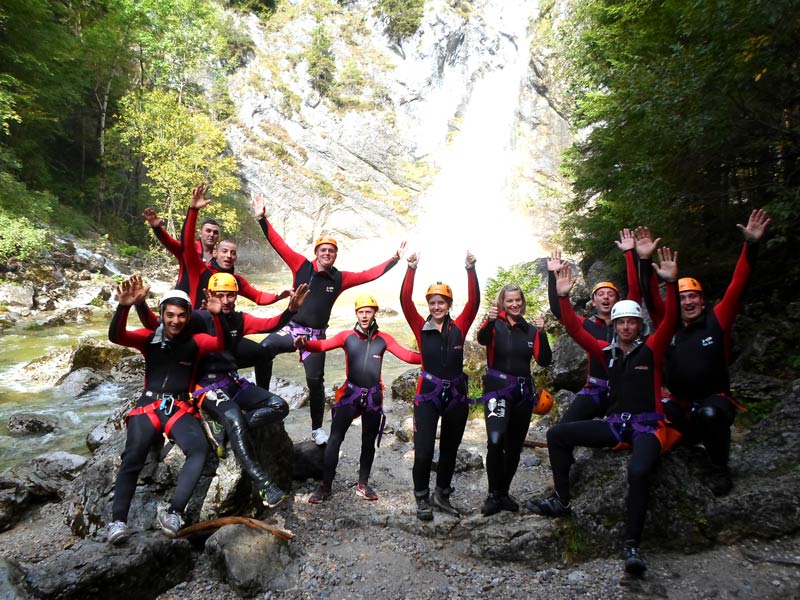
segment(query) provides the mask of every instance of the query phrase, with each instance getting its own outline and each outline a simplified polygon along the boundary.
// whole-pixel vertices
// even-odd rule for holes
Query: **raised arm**
[[[534,342],[533,357],[540,366],[545,367],[549,366],[552,361],[552,352],[546,332],[544,328],[545,322],[543,317],[539,316],[534,321],[537,332]]]
[[[283,298],[291,294],[291,290],[285,290],[279,294],[259,290],[252,285],[241,275],[235,273],[239,289],[238,294],[250,300],[260,306],[264,306],[272,304]]]
[[[564,264],[561,259],[561,250],[555,250],[550,256],[547,263],[548,275],[548,300],[552,314],[560,321],[561,317],[560,312],[559,299],[556,287],[556,278],[557,274],[561,269]]]
[[[265,237],[293,273],[297,271],[306,259],[303,255],[291,249],[271,225],[266,218],[266,202],[260,194],[254,197],[252,204],[254,213]]]
[[[414,253],[407,258],[408,267],[401,286],[400,301],[403,313],[417,340],[418,346],[420,342],[420,332],[425,320],[418,312],[413,302],[412,297],[416,270],[419,260],[418,254]]]
[[[151,228],[154,235],[159,242],[172,254],[180,260],[181,256],[181,245],[179,241],[175,239],[164,229],[162,219],[157,214],[155,210],[148,206],[143,213],[145,220]]]
[[[136,301],[140,294],[135,288],[133,282],[129,279],[119,284],[117,288],[118,304],[109,326],[108,337],[111,342],[124,346],[132,347],[144,352],[147,341],[152,331],[148,329],[127,330],[127,318],[131,307]]]
[[[666,350],[674,334],[679,318],[679,308],[677,288],[676,283],[678,275],[677,261],[679,252],[672,252],[669,247],[658,248],[659,265],[654,264],[653,268],[658,275],[666,284],[666,301],[664,317],[654,333],[648,338],[647,343],[654,351],[657,356],[662,356]]]
[[[638,226],[634,232],[636,239],[636,250],[639,257],[639,284],[644,302],[647,307],[653,323],[658,326],[664,317],[665,307],[664,302],[660,294],[658,277],[652,267],[652,257],[656,250],[661,238],[653,239],[652,233],[648,227]]]
[[[186,218],[182,229],[181,238],[181,249],[182,257],[187,268],[193,272],[197,272],[203,268],[203,262],[196,249],[195,240],[195,235],[198,214],[201,209],[209,204],[211,200],[205,197],[209,187],[203,183],[199,183],[192,191],[190,203]]]
[[[377,279],[396,265],[405,252],[406,242],[403,241],[392,257],[388,260],[370,269],[360,272],[342,272],[342,290]]]
[[[461,330],[465,336],[477,315],[480,304],[479,284],[475,269],[476,258],[471,252],[467,251],[465,262],[468,282],[468,301],[460,315],[455,320],[456,324]]]
[[[576,280],[572,275],[570,265],[565,265],[557,275],[557,290],[559,297],[560,309],[562,317],[561,321],[570,336],[593,358],[605,365],[607,361],[602,349],[607,345],[607,341],[595,339],[584,327],[582,319],[576,315],[570,301],[569,294]]]
[[[497,302],[493,301],[488,311],[485,319],[478,330],[477,337],[478,343],[488,347],[492,340],[495,330],[494,325],[499,313]]]

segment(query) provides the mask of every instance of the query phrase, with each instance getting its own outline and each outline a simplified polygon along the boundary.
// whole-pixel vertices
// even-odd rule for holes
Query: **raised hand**
[[[767,227],[771,222],[771,220],[763,209],[758,209],[751,212],[747,225],[737,224],[737,226],[742,232],[747,242],[758,242],[763,236]]]
[[[393,257],[394,260],[398,261],[402,258],[405,253],[406,249],[406,240],[402,241],[399,247],[395,253]]]
[[[253,198],[251,203],[254,215],[257,220],[265,217],[266,213],[266,202],[261,194],[256,194]]]
[[[295,290],[291,293],[288,309],[291,312],[297,312],[302,305],[309,291],[309,287],[307,283],[303,283]]]
[[[419,257],[420,257],[419,253],[415,252],[408,256],[407,261],[408,267],[412,269],[416,269],[419,263]]]
[[[136,294],[134,290],[134,286],[130,278],[118,284],[116,289],[118,301],[120,306],[131,306],[135,304]]]
[[[653,268],[661,279],[668,282],[673,282],[677,280],[678,270],[677,262],[678,256],[678,251],[673,252],[668,246],[657,250],[659,264],[653,264]]]
[[[145,285],[141,276],[139,275],[132,275],[129,280],[131,287],[131,292],[133,296],[133,304],[139,304],[145,301],[149,295],[150,287],[149,285]]]
[[[557,273],[556,282],[556,288],[558,296],[568,296],[576,281],[576,277],[573,277],[571,268],[566,262],[562,269]]]
[[[635,240],[633,232],[629,228],[625,228],[619,232],[620,241],[615,241],[615,243],[620,250],[624,252],[631,250],[635,247]]]
[[[543,331],[545,326],[545,320],[543,316],[539,314],[534,321],[535,326],[539,331]]]
[[[284,290],[277,294],[277,296],[276,300],[278,300],[289,297],[294,293],[294,289],[293,288],[289,288]]]
[[[222,311],[222,302],[220,297],[214,294],[208,293],[210,292],[206,289],[203,290],[205,297],[205,299],[203,303],[206,310],[212,314],[220,314]]]
[[[467,251],[465,261],[465,265],[467,269],[471,269],[474,268],[476,262],[476,258],[468,249]]]
[[[154,209],[148,206],[143,212],[143,216],[148,225],[152,228],[158,227],[162,226],[163,222]]]
[[[549,258],[547,262],[547,270],[550,272],[557,272],[561,269],[564,264],[561,259],[561,250],[556,250],[551,253]]]
[[[497,302],[493,301],[487,313],[487,318],[489,321],[493,321],[497,319],[499,311]]]
[[[636,240],[635,245],[639,258],[650,259],[655,251],[662,238],[653,239],[651,231],[648,227],[638,226],[634,231],[634,235]]]
[[[200,182],[192,191],[191,196],[190,207],[194,209],[201,209],[208,205],[211,201],[211,199],[204,196],[208,192],[209,186],[203,182]]]

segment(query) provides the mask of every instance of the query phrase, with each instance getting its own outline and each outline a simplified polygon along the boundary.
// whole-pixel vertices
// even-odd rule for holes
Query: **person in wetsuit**
[[[266,206],[262,196],[256,196],[253,203],[254,213],[267,240],[291,270],[293,278],[293,288],[305,283],[309,285],[309,293],[302,307],[289,324],[280,331],[267,336],[261,343],[267,350],[266,360],[256,368],[257,384],[268,389],[272,371],[272,359],[279,354],[295,351],[294,340],[299,334],[310,340],[325,339],[329,319],[334,302],[344,290],[376,279],[395,266],[406,250],[404,241],[391,258],[365,271],[359,272],[340,271],[334,267],[338,251],[337,241],[329,236],[323,236],[316,240],[314,247],[315,260],[309,260],[289,247],[266,218]],[[319,445],[325,444],[329,438],[323,427],[325,394],[324,389],[325,353],[310,353],[302,352],[301,358],[306,374],[306,381],[309,391],[309,405],[311,420],[312,439]]]
[[[737,224],[745,239],[732,279],[721,301],[711,309],[706,306],[704,290],[696,279],[689,277],[681,278],[678,283],[680,302],[680,321],[667,353],[665,364],[664,383],[670,394],[664,405],[667,416],[683,434],[683,442],[689,444],[701,443],[705,446],[712,466],[705,480],[713,493],[719,496],[727,494],[732,487],[729,464],[731,429],[738,406],[732,398],[729,369],[733,325],[742,305],[743,297],[757,258],[759,244],[771,220],[764,210],[752,210],[747,225]],[[651,248],[656,244],[648,228],[638,228],[637,248],[643,257],[643,275],[649,283],[645,298],[655,323],[664,317],[664,304],[646,261],[652,254]]]
[[[582,389],[576,394],[561,418],[561,422],[567,422],[590,419],[603,416],[607,410],[609,401],[607,374],[604,364],[587,355],[588,361],[587,380]],[[582,319],[582,327],[597,339],[609,341],[613,336],[610,325],[610,313],[615,303],[621,299],[620,289],[611,281],[600,281],[593,286],[591,294],[591,302],[596,312],[590,317]],[[624,253],[629,290],[627,299],[642,303],[635,256],[635,235],[628,229],[622,229],[619,241],[615,241],[618,248]],[[548,296],[551,312],[561,322],[561,314],[558,295],[556,291],[556,274],[566,263],[561,260],[561,251],[554,251],[548,261]]]
[[[420,364],[421,358],[419,354],[402,346],[389,334],[379,331],[376,316],[379,309],[377,301],[371,294],[359,295],[355,302],[356,324],[352,330],[343,331],[331,338],[320,340],[307,340],[301,335],[294,341],[299,351],[324,352],[337,348],[344,349],[346,362],[346,379],[337,392],[335,404],[332,408],[331,434],[324,452],[323,478],[320,487],[309,497],[309,502],[315,504],[322,502],[330,497],[341,445],[348,430],[355,418],[361,417],[362,435],[359,472],[356,493],[369,501],[377,500],[378,496],[368,482],[375,453],[376,438],[379,446],[385,420],[383,409],[383,386],[381,375],[384,354],[387,350],[400,359],[411,364]]]
[[[125,447],[115,485],[112,507],[112,521],[108,526],[107,540],[113,544],[121,543],[130,536],[127,519],[138,476],[145,463],[149,449],[162,433],[174,441],[185,454],[185,462],[178,475],[175,492],[168,511],[158,516],[161,529],[172,538],[184,524],[183,512],[201,476],[208,450],[208,445],[191,399],[191,391],[194,387],[198,364],[204,355],[223,349],[222,335],[190,334],[187,325],[192,306],[188,296],[181,290],[168,291],[160,303],[161,323],[155,331],[148,329],[127,330],[126,323],[130,307],[146,298],[149,288],[144,288],[139,278],[132,278],[119,285],[117,291],[119,303],[109,326],[109,341],[139,350],[145,358],[144,391],[126,418],[127,434]],[[216,320],[221,308],[219,300],[211,298],[207,303],[208,310]]]
[[[199,311],[207,329],[213,330],[216,320],[220,324],[224,341],[224,351],[212,353],[204,357],[199,369],[198,388],[193,394],[202,408],[213,420],[222,425],[233,452],[243,469],[252,480],[261,500],[266,506],[275,507],[288,496],[272,479],[259,463],[254,453],[249,434],[249,429],[283,420],[289,412],[288,404],[279,396],[270,392],[238,376],[237,358],[240,346],[258,345],[243,336],[269,332],[279,328],[289,321],[301,305],[307,292],[307,286],[301,286],[292,295],[287,309],[280,315],[269,318],[261,318],[235,310],[238,293],[237,280],[229,273],[214,273],[209,280],[208,295],[219,300],[222,313],[213,321],[208,311]]]
[[[517,512],[520,504],[508,493],[518,466],[523,445],[537,399],[535,387],[531,373],[531,361],[535,359],[538,364],[545,367],[551,363],[552,355],[542,317],[537,318],[532,324],[525,320],[526,300],[520,285],[509,284],[502,287],[477,335],[477,341],[487,349],[487,371],[483,381],[484,394],[480,400],[483,404],[487,431],[486,469],[488,480],[489,493],[481,509],[483,515],[488,516],[503,510]]]
[[[465,263],[468,281],[468,301],[460,315],[455,319],[450,316],[453,299],[451,286],[438,282],[430,285],[425,293],[430,315],[426,318],[421,317],[412,300],[414,279],[419,260],[417,253],[409,255],[407,271],[402,284],[400,299],[403,312],[416,338],[422,357],[422,367],[414,400],[414,463],[412,473],[418,520],[429,521],[433,519],[432,506],[445,513],[458,518],[461,514],[449,501],[454,490],[451,484],[455,468],[457,450],[462,439],[468,416],[470,399],[467,394],[467,377],[463,370],[465,337],[477,314],[480,301],[478,281],[475,271],[475,257],[468,251]],[[435,445],[437,426],[441,418],[440,450],[434,494],[430,495],[430,475]]]
[[[261,306],[269,305],[290,295],[293,290],[285,290],[278,294],[258,290],[241,275],[235,272],[235,264],[238,258],[238,245],[233,239],[225,239],[217,243],[214,249],[212,259],[204,261],[205,251],[202,256],[198,250],[195,232],[199,211],[210,203],[211,199],[205,197],[210,186],[201,183],[192,190],[190,205],[183,226],[180,241],[175,240],[161,226],[161,221],[153,209],[146,209],[144,215],[154,234],[166,249],[177,258],[179,265],[179,273],[175,288],[185,291],[191,298],[195,306],[200,306],[203,300],[203,290],[207,288],[209,279],[214,272],[228,272],[236,277],[239,294]],[[205,237],[202,244],[204,249],[206,242]],[[204,222],[206,229],[209,220]],[[205,235],[201,227],[201,236]]]
[[[641,575],[648,567],[639,550],[649,491],[649,479],[661,453],[670,450],[681,434],[667,424],[660,399],[661,370],[669,343],[677,323],[677,251],[673,256],[669,248],[658,249],[660,264],[656,272],[667,283],[667,315],[652,335],[646,336],[641,307],[634,301],[626,300],[616,303],[611,313],[615,336],[611,343],[597,339],[585,330],[570,304],[569,293],[575,282],[567,265],[559,273],[557,284],[562,318],[568,333],[596,359],[606,364],[609,378],[610,405],[603,420],[560,422],[547,431],[548,448],[554,483],[554,495],[546,499],[530,500],[525,504],[532,512],[549,517],[562,517],[571,514],[569,474],[573,462],[572,453],[575,446],[600,447],[630,447],[632,451],[628,466],[628,486],[626,536],[623,552],[625,570],[632,575]]]
[[[200,224],[200,238],[195,241],[195,249],[199,257],[203,262],[207,262],[214,258],[214,252],[220,238],[221,230],[218,222],[212,218],[206,218]],[[152,207],[148,207],[142,212],[145,220],[151,228],[156,239],[172,254],[178,258],[182,257],[181,252],[180,242],[172,237],[163,227],[163,221]]]

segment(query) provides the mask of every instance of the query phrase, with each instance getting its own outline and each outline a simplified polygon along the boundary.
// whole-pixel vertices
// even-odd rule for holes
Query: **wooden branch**
[[[548,448],[548,446],[546,442],[537,441],[526,439],[525,439],[523,443],[523,445],[527,447],[542,448]]]
[[[240,516],[227,516],[200,522],[182,529],[177,533],[177,537],[184,537],[198,532],[221,528],[226,525],[237,524],[242,524],[251,528],[263,530],[268,532],[279,538],[287,541],[293,539],[294,535],[290,530],[286,530],[261,520]]]

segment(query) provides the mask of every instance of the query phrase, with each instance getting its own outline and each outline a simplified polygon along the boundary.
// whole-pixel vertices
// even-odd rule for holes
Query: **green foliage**
[[[308,64],[308,72],[312,87],[322,95],[327,95],[335,81],[336,67],[331,47],[331,40],[323,23],[319,23],[311,35],[311,43],[305,53],[305,58]]]
[[[378,0],[375,7],[376,16],[385,23],[385,34],[394,42],[399,44],[404,40],[414,35],[420,26],[424,11],[424,0]]]
[[[488,308],[497,298],[499,291],[504,285],[511,284],[519,285],[522,290],[526,300],[526,318],[531,319],[546,308],[546,298],[542,295],[547,292],[543,287],[542,276],[538,273],[535,262],[514,264],[508,269],[499,266],[496,275],[488,279],[483,296],[484,307]]]
[[[800,170],[800,126],[797,119],[799,76],[795,54],[800,38],[797,17],[800,1],[754,2],[750,0],[717,0],[706,2],[664,2],[632,0],[588,0],[575,6],[575,14],[561,31],[565,54],[570,60],[569,79],[576,126],[589,128],[588,136],[576,144],[566,158],[566,172],[574,181],[575,199],[566,206],[572,215],[563,228],[569,248],[601,258],[614,251],[611,242],[620,228],[647,223],[668,244],[681,250],[682,270],[703,278],[719,276],[719,263],[742,242],[734,224],[745,222],[750,209],[764,207],[778,218],[772,227],[774,264],[782,264],[788,285],[784,290],[787,296],[796,295],[800,271],[791,251],[800,219],[797,207]]]

